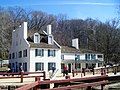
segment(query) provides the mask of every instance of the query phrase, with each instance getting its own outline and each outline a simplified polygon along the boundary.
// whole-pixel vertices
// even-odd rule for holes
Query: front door
[[[71,73],[71,63],[69,63],[68,66],[68,73]]]

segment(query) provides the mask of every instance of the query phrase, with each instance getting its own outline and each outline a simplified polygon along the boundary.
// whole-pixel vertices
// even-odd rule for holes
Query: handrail
[[[42,74],[44,75],[39,75],[38,77],[43,77],[43,79],[46,79],[46,76],[45,71],[40,71],[42,72],[20,72],[14,73],[10,73],[4,72],[6,73],[0,73],[1,75],[5,75],[3,76],[1,76],[0,79],[13,78],[21,78],[21,82],[20,80],[21,84],[23,82],[23,78],[27,78],[36,77],[38,76],[34,75],[36,76],[32,75],[33,76],[27,76],[25,75],[34,74],[39,74],[37,73]],[[5,74],[6,75],[8,76],[6,78]],[[18,75],[19,76],[14,76],[14,75]],[[11,75],[13,76],[10,76]]]
[[[50,77],[51,80],[57,73],[59,69],[55,70],[55,71]]]
[[[92,87],[93,86],[97,86],[103,84],[104,86],[107,82],[108,84],[108,81],[98,81],[100,82],[87,83],[79,84],[70,86],[66,86],[57,88],[47,89],[43,89],[46,90],[68,90],[71,89],[69,90],[74,89],[85,88],[91,86]]]
[[[80,82],[87,81],[91,81],[91,83],[87,83],[89,82],[77,85],[67,86],[57,88],[47,89],[43,89],[46,90],[65,90],[73,88],[73,89],[77,88],[76,89],[78,88],[92,86],[100,85],[105,84],[108,82],[105,80],[109,79],[107,77],[109,76],[96,76],[94,77],[90,77],[82,78],[70,79],[56,80],[51,80],[39,81],[36,83],[37,82],[33,83],[29,84],[24,86],[17,89],[15,90],[25,90],[24,88],[26,87],[30,87],[26,89],[26,90],[29,89],[33,88],[33,86],[35,87],[39,85],[48,84],[55,83],[53,84],[58,83],[64,83],[71,82],[75,82],[79,81]],[[95,81],[93,80],[97,80],[97,82]],[[34,84],[32,85],[30,84]]]
[[[99,76],[89,77],[79,78],[69,79],[55,80],[49,80],[41,81],[39,82],[40,86],[41,84],[45,84],[56,83],[60,83],[71,82],[82,81],[95,80],[99,80],[99,81],[103,80],[107,80],[108,76],[104,75],[106,76],[102,75],[104,76]]]
[[[40,84],[38,82],[40,81],[36,81],[36,82],[28,84],[16,89],[17,90],[27,90],[33,88],[38,85]]]

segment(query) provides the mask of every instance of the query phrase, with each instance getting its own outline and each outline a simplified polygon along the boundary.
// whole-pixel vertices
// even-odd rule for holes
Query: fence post
[[[103,68],[101,68],[101,75],[103,75]]]
[[[21,77],[21,83],[23,83],[23,71],[20,72],[21,76],[20,79]]]
[[[11,90],[11,88],[12,87],[8,86],[8,90]]]
[[[36,75],[35,80],[36,81],[40,81],[40,77],[37,77]]]
[[[85,77],[85,68],[83,68],[83,73]]]
[[[103,70],[104,74],[105,76],[106,74],[106,69]]]
[[[101,90],[104,90],[104,86],[106,85],[101,84]]]
[[[106,73],[108,74],[109,73],[109,69],[110,68],[106,67],[107,71]]]
[[[72,70],[72,75],[74,78],[74,70]]]
[[[117,66],[114,66],[114,73],[116,76],[117,72]]]
[[[43,78],[45,81],[46,78],[46,74],[44,70],[43,72]]]
[[[41,79],[41,78],[36,76],[35,79],[35,81],[40,81]],[[38,85],[34,87],[33,90],[38,90],[39,86],[40,85]]]
[[[67,75],[66,74],[65,79],[70,79],[70,77],[71,76]]]
[[[91,86],[88,86],[86,90],[92,90]]]
[[[92,68],[93,74],[94,75],[95,74],[94,69],[95,68]]]

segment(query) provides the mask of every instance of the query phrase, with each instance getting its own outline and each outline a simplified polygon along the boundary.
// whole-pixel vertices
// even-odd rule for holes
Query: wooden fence
[[[0,79],[6,79],[6,78],[20,78],[21,80],[20,81],[21,83],[23,83],[23,80],[24,78],[32,78],[32,77],[37,77],[38,76],[38,77],[43,77],[43,79],[46,79],[46,74],[45,71],[41,71],[41,72],[17,72],[17,73],[7,73],[8,72],[0,73],[0,75],[3,75],[0,77]],[[31,76],[30,74],[32,74]],[[37,74],[37,76],[35,74]],[[30,75],[30,76],[29,75]]]
[[[69,78],[61,80],[47,80],[41,81],[40,78],[37,77],[36,82],[26,85],[25,85],[21,87],[16,89],[17,90],[36,90],[40,89],[45,90],[69,90],[74,89],[72,90],[82,88],[88,88],[86,89],[91,90],[91,87],[98,86],[102,85],[101,86],[101,90],[103,90],[103,86],[109,82],[107,80],[108,76],[104,76],[104,75],[102,76],[89,77],[83,78],[79,78],[71,79]],[[54,84],[54,87],[52,88],[51,89],[50,84]]]
[[[111,67],[104,67],[96,69],[82,69],[82,71],[80,70],[76,70],[78,71],[74,70],[72,71],[72,75],[73,77],[79,73],[83,73],[84,77],[87,73],[92,72],[93,75],[98,74],[102,74],[100,75],[104,74],[111,73],[117,74],[115,73],[120,72],[120,66],[113,66]]]

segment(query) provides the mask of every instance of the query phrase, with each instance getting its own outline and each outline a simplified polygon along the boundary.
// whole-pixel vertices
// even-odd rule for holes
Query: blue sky
[[[64,14],[68,16],[68,18],[73,19],[71,18],[75,19],[76,18],[85,19],[89,17],[94,19],[98,19],[104,22],[105,21],[110,19],[117,18],[118,16],[118,6],[120,1],[118,0],[0,0],[0,5],[4,7],[8,7],[9,6],[13,7],[15,6],[19,6],[27,10],[40,10],[44,12],[48,12],[47,13],[56,15],[60,14]]]

